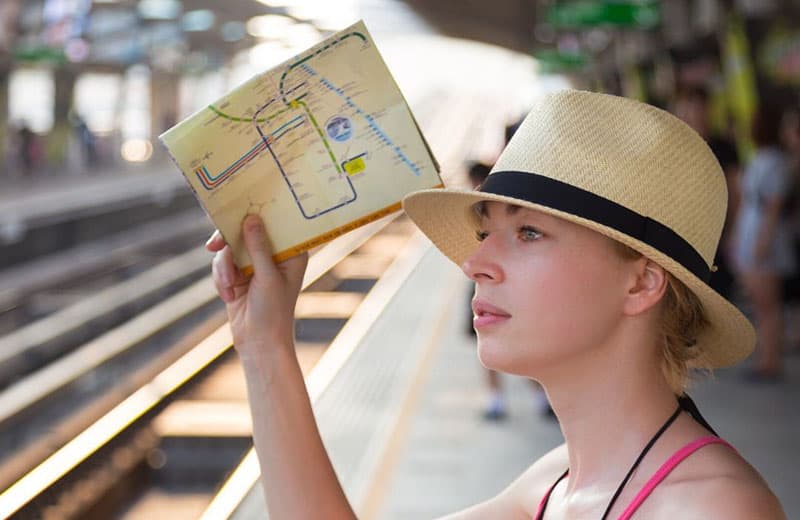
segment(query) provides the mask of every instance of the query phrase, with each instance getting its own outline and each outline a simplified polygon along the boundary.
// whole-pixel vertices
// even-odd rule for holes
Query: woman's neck
[[[642,359],[633,359],[629,356],[610,356],[606,352],[602,358],[570,363],[569,369],[560,375],[550,374],[543,382],[552,406],[558,418],[568,448],[570,477],[567,493],[586,488],[594,488],[599,491],[615,488],[643,448],[675,410],[677,404],[676,397],[666,382],[658,363],[642,363]]]

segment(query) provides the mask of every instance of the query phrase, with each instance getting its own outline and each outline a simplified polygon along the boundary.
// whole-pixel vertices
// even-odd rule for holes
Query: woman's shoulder
[[[650,507],[658,511],[658,518],[685,517],[687,511],[692,511],[696,518],[707,518],[746,519],[756,518],[768,520],[786,518],[778,500],[761,476],[751,465],[734,450],[723,444],[712,444],[704,447],[682,462],[643,504],[643,511]]]
[[[542,498],[568,467],[568,455],[566,444],[561,444],[544,455],[535,462],[504,491],[512,496],[513,500],[532,516],[536,511]]]

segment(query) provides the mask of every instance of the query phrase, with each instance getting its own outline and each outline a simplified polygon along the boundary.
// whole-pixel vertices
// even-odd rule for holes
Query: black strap
[[[674,412],[650,440],[641,452],[618,487],[615,493],[609,503],[602,517],[605,520],[620,494],[634,472],[645,456],[657,441],[679,416],[683,409],[682,405],[679,400],[679,404]]]
[[[680,413],[684,411],[688,413],[699,423],[711,432],[717,437],[717,434],[704,418],[703,418],[693,400],[686,394],[678,397],[678,406],[674,412],[654,435],[643,449],[617,488],[608,505],[602,517],[605,520],[622,491],[634,472],[646,455],[658,440],[680,415]],[[552,492],[558,484],[562,480],[569,474],[568,468],[556,481],[548,491],[543,500],[536,520],[542,520]]]
[[[687,241],[668,226],[599,195],[566,183],[545,176],[527,172],[511,171],[498,171],[488,176],[481,186],[479,191],[520,199],[569,213],[601,224],[626,234],[651,246],[674,259],[699,278],[707,283],[712,272],[700,253]]]
[[[694,401],[690,398],[688,394],[684,394],[677,399],[683,410],[690,414],[692,418],[709,431],[715,436],[720,437],[717,433],[705,419],[700,412]]]

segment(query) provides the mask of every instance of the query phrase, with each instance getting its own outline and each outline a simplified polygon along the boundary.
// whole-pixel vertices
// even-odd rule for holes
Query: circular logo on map
[[[352,124],[349,118],[341,116],[334,116],[327,121],[326,126],[326,131],[330,138],[340,142],[346,141],[352,137]]]

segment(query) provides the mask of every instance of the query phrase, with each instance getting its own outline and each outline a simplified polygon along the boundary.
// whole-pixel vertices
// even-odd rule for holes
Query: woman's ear
[[[668,280],[668,275],[662,267],[646,257],[642,257],[634,262],[632,281],[625,299],[623,311],[625,315],[632,316],[644,313],[657,305],[666,291]]]

